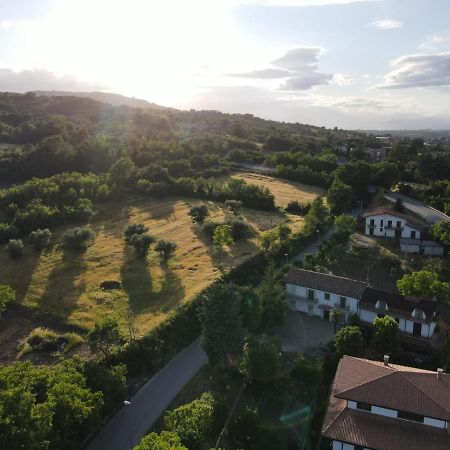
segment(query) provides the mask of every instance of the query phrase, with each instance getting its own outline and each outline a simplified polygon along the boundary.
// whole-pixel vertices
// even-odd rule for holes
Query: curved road
[[[411,211],[421,216],[427,221],[431,223],[436,223],[442,221],[449,221],[450,217],[449,217],[443,213],[423,204],[422,202],[416,200],[401,194],[390,192],[385,193],[385,198],[391,202],[395,202],[399,197],[403,202],[404,206]]]
[[[207,362],[207,357],[200,344],[199,338],[173,358],[167,365],[150,379],[130,400],[130,405],[122,407],[93,439],[88,446],[86,450],[127,450],[136,446],[185,385]]]

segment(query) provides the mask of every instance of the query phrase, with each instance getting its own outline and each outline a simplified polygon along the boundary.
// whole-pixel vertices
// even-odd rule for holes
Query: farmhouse
[[[365,235],[380,236],[392,238],[419,239],[420,235],[421,226],[406,215],[392,210],[386,206],[382,206],[366,212],[363,216],[365,219]]]
[[[328,274],[293,268],[286,274],[285,281],[288,303],[291,310],[300,311],[329,321],[331,309],[338,309],[341,313],[341,322],[346,323],[352,315],[356,315],[362,323],[372,324],[376,317],[391,316],[398,322],[400,331],[412,335],[425,338],[433,337],[436,325],[435,317],[436,307],[434,302],[421,299],[383,291],[371,288],[368,283]]]
[[[435,372],[398,365],[391,364],[387,355],[382,362],[345,356],[340,360],[336,373],[322,430],[322,436],[332,439],[332,450],[421,450],[425,449],[446,450],[450,448],[449,423],[450,419],[450,376],[439,369]]]

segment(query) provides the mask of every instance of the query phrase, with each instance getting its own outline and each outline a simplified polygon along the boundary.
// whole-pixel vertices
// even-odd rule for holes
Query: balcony
[[[311,304],[318,304],[319,300],[318,298],[313,298],[313,299],[301,296],[294,295],[292,294],[288,294],[288,301],[298,301]]]

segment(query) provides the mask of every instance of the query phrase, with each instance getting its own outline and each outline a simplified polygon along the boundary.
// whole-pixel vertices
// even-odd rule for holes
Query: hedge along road
[[[207,356],[200,344],[200,337],[179,353],[162,369],[155,375],[129,400],[130,404],[121,408],[87,446],[87,450],[126,450],[131,449],[138,444],[141,439],[149,430],[185,385],[207,362]]]

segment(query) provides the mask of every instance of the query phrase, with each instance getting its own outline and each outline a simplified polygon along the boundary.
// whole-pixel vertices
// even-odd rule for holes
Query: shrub
[[[30,233],[29,237],[30,241],[34,246],[35,249],[39,251],[44,249],[47,246],[51,239],[52,234],[48,228],[46,229],[38,229]]]
[[[156,251],[161,254],[162,260],[166,263],[168,262],[167,261],[175,250],[176,250],[177,246],[175,242],[171,241],[159,240],[161,241],[158,241],[155,247],[155,251]]]
[[[94,235],[93,231],[89,228],[85,227],[77,227],[66,231],[63,236],[63,246],[69,249],[80,251],[86,250],[89,245],[91,245]]]
[[[238,215],[240,210],[241,210],[243,205],[242,201],[238,200],[234,200],[230,199],[232,200],[226,200],[225,203],[226,208],[234,215]]]
[[[132,237],[135,235],[140,235],[145,233],[149,230],[148,227],[141,223],[137,224],[132,224],[128,225],[124,232],[124,236],[126,244],[128,245],[132,245],[131,240],[132,242]]]
[[[136,253],[139,258],[144,259],[147,255],[151,244],[156,241],[154,237],[147,233],[141,234],[135,234],[131,237],[130,242],[134,248]]]
[[[103,290],[117,290],[122,288],[122,284],[121,281],[117,280],[103,280],[100,284],[100,288]]]
[[[192,207],[189,211],[189,215],[195,223],[200,223],[200,224],[204,222],[209,213],[208,207],[207,206],[203,204],[204,205],[200,205]]]
[[[14,302],[16,298],[16,294],[14,290],[10,287],[6,285],[0,285],[0,313],[6,310],[6,309],[10,304]]]
[[[180,438],[176,433],[167,431],[162,431],[160,434],[152,432],[147,435],[143,437],[138,446],[135,447],[134,450],[189,450],[184,446],[182,444]]]
[[[294,214],[302,216],[306,215],[311,207],[311,203],[303,204],[302,204],[298,201],[294,200],[289,202],[285,209],[288,213]]]
[[[6,247],[9,254],[11,258],[16,259],[20,258],[23,254],[24,245],[22,240],[20,239],[10,239]]]
[[[231,227],[231,235],[234,241],[241,241],[247,239],[252,235],[253,231],[248,224],[241,220],[237,218],[233,218],[222,222],[205,221],[202,228],[205,234],[212,239],[214,235],[215,229],[220,226],[227,225]]]

